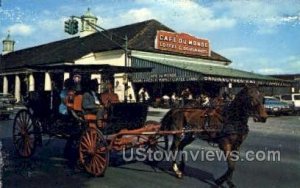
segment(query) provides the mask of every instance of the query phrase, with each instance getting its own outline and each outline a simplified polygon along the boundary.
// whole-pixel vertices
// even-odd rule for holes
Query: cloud
[[[16,23],[18,24],[11,25],[6,29],[10,31],[12,35],[19,36],[30,36],[34,31],[35,30],[33,26],[21,23]]]
[[[231,18],[235,18],[239,24],[244,24],[250,26],[254,26],[253,31],[259,34],[268,34],[277,32],[277,26],[281,24],[286,24],[286,23],[290,24],[292,22],[296,24],[300,22],[300,5],[299,1],[295,0],[291,0],[287,1],[283,0],[279,1],[262,1],[258,0],[246,1],[241,0],[239,1],[217,1],[213,4],[212,9],[216,12],[222,12],[224,16],[227,16]]]
[[[98,16],[102,22],[100,25],[104,25],[106,28],[110,28],[130,24],[137,22],[145,21],[146,20],[153,19],[157,18],[152,12],[150,9],[146,8],[143,8],[139,9],[131,9],[126,12],[122,12],[117,15],[113,17],[109,16],[110,17],[104,17]]]
[[[262,68],[258,70],[258,73],[269,75],[275,74],[279,74],[282,73],[282,69],[280,68]]]
[[[179,31],[188,32],[207,32],[211,31],[231,28],[235,26],[235,20],[227,17],[219,17],[215,16],[215,12],[213,12],[210,8],[202,6],[197,3],[193,1],[161,1],[150,0],[146,1],[137,1],[137,7],[129,9],[130,10],[116,11],[117,15],[106,17],[103,16],[106,14],[98,15],[103,18],[104,25],[113,27],[126,24],[133,23],[150,19],[156,19],[161,22]],[[96,11],[100,9],[95,7]]]
[[[294,56],[292,55],[290,56],[275,60],[274,62],[274,59],[267,57],[263,57],[254,59],[250,57],[251,58],[244,58],[234,63],[230,65],[235,68],[258,73],[263,74],[298,74],[300,69],[300,56]]]
[[[225,16],[216,16],[216,14],[211,8],[203,6],[199,4],[195,1],[167,1],[159,5],[159,7],[154,6],[153,12],[154,10],[160,13],[159,15],[162,20],[167,23],[169,22],[173,25],[175,25],[178,29],[183,31],[188,30],[194,32],[194,31],[201,32],[207,32],[216,30],[225,29],[231,28],[235,26],[235,19],[229,18]]]
[[[64,24],[63,26],[65,18],[60,18],[58,19],[43,19],[38,21],[36,25],[36,27],[37,27],[41,30],[48,31],[52,31],[57,32],[59,30],[63,30]]]
[[[229,56],[227,57],[234,57],[238,56],[243,55],[254,52],[255,50],[251,48],[247,47],[234,47],[232,48],[228,48],[219,50],[218,52],[225,56],[225,57]]]
[[[121,18],[126,20],[126,22],[131,21],[129,22],[133,22],[132,23],[146,20],[151,19],[154,17],[155,17],[151,11],[147,8],[143,8],[139,9],[134,9],[130,10],[125,14],[120,16]]]

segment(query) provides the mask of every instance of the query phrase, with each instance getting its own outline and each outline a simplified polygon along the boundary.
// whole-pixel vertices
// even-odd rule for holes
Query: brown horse
[[[228,170],[214,182],[218,185],[222,185],[226,181],[230,187],[234,187],[232,180],[233,172],[235,168],[235,164],[230,155],[233,152],[237,152],[248,133],[249,129],[247,123],[251,114],[255,122],[266,122],[267,115],[263,106],[263,97],[256,86],[246,86],[238,93],[232,102],[224,104],[222,100],[218,99],[215,106],[203,109],[191,107],[172,109],[164,116],[161,122],[161,130],[190,130],[192,131],[184,134],[175,134],[171,147],[171,152],[181,151],[197,137],[204,140],[218,144],[219,147],[227,157]],[[185,164],[181,155],[181,163],[178,168],[176,161],[173,161],[173,169],[177,177],[181,178]],[[203,132],[193,132],[193,130],[203,130]],[[165,139],[169,139],[166,136]]]

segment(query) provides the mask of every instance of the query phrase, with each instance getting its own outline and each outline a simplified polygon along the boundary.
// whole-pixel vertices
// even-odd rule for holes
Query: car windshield
[[[292,100],[292,99],[291,95],[284,95],[280,98],[282,98],[282,100]]]
[[[277,99],[273,98],[265,98],[265,104],[285,104],[283,103]]]

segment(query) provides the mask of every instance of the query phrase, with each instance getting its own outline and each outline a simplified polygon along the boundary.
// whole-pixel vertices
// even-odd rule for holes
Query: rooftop
[[[122,49],[120,46],[124,46],[125,45],[125,41],[116,36],[128,37],[128,50],[136,50],[148,52],[164,53],[166,54],[186,56],[217,61],[221,61],[230,63],[230,60],[211,50],[211,56],[207,57],[203,56],[179,54],[175,52],[168,52],[155,49],[154,42],[157,30],[162,30],[174,32],[175,31],[154,19],[145,21],[111,29],[101,32],[106,34],[120,44],[119,46],[115,44],[100,33],[98,32],[81,38],[78,36],[66,39],[24,49],[16,51],[0,56],[0,68],[5,70],[10,69],[20,68],[31,65],[40,65],[62,63],[69,62],[71,63],[80,58],[92,52],[98,52]]]

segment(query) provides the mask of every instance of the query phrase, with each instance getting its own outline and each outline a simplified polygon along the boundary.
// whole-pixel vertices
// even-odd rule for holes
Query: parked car
[[[13,95],[9,94],[0,93],[0,118],[3,119],[9,119],[9,116],[13,113],[14,105],[16,102],[16,100]]]
[[[264,99],[264,106],[266,110],[266,111],[269,115],[273,115],[277,116],[282,115],[287,115],[292,113],[293,111],[293,110],[290,104],[287,103],[279,100],[280,99],[274,98],[276,97],[265,96]]]
[[[299,113],[300,111],[300,93],[293,93],[291,94],[286,94],[275,96],[281,101],[286,102],[291,105],[293,106],[293,108],[294,112],[295,112]]]

